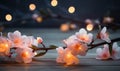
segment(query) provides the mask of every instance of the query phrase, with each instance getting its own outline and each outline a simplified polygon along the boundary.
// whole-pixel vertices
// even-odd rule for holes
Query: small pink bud
[[[40,45],[43,41],[44,40],[40,37],[37,37],[37,41]]]

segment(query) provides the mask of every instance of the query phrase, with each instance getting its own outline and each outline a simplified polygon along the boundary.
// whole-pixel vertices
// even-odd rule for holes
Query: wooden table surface
[[[112,61],[114,60],[109,60],[105,61],[97,60],[95,59],[96,53],[95,55],[96,50],[95,52],[96,49],[92,49],[94,50],[90,50],[87,54],[87,55],[83,57],[84,56],[79,56],[80,62],[79,64],[70,66],[65,66],[64,64],[60,64],[56,63],[56,60],[57,54],[56,50],[54,50],[48,51],[48,52],[45,56],[34,58],[33,62],[29,64],[22,64],[11,62],[4,62],[0,61],[0,71],[120,71],[120,60]],[[64,43],[63,45],[62,40],[68,37],[78,31],[79,30],[71,31],[70,31],[66,33],[61,32],[59,29],[28,29],[17,28],[13,29],[5,29],[4,32],[9,32],[9,31],[13,32],[15,30],[19,30],[23,33],[21,34],[30,35],[36,36],[34,37],[40,36],[44,39],[44,43],[45,43],[47,47],[52,44],[54,44],[58,46],[64,46]],[[119,37],[120,35],[120,30],[119,30],[116,32],[110,31],[110,37],[112,38]],[[96,31],[91,32],[95,35]],[[98,41],[95,43],[102,42],[98,40]]]

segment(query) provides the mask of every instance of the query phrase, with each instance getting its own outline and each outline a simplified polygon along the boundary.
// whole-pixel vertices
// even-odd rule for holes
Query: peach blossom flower
[[[8,37],[13,43],[12,42],[14,48],[15,47],[19,48],[17,47],[22,48],[23,46],[24,45],[28,45],[26,46],[31,47],[33,45],[38,46],[38,43],[36,39],[32,36],[20,35],[22,34],[18,31],[16,31],[12,33],[8,33]]]
[[[71,54],[71,52],[68,48],[64,49],[61,47],[60,47],[56,49],[58,53],[58,56],[56,60],[58,63],[65,63],[67,65],[78,64],[79,63],[79,59],[75,56]]]
[[[96,59],[104,59],[102,60],[107,59],[109,59],[110,58],[109,47],[107,43],[106,46],[105,44],[103,50],[102,48],[98,48],[96,51],[97,55]]]
[[[43,41],[44,40],[40,37],[37,37],[37,41],[40,45]]]
[[[56,60],[58,63],[65,63],[63,59],[64,55],[64,49],[61,47],[60,47],[56,49],[58,53],[58,56]]]
[[[73,35],[68,38],[69,39],[64,40],[64,42],[66,45],[68,49],[70,49],[72,54],[74,55],[78,55],[85,56],[86,54],[86,52],[88,48],[86,44],[78,41],[76,36],[74,35]]]
[[[110,40],[109,36],[106,31],[107,31],[107,28],[105,27],[101,30],[100,34],[100,38],[105,41],[109,43],[112,41]]]
[[[23,44],[29,45],[27,46],[29,47],[33,46],[31,45],[38,46],[38,42],[37,41],[33,36],[28,36],[24,35],[22,36]]]
[[[86,43],[89,44],[91,43],[93,38],[93,34],[89,33],[87,35],[87,31],[83,28],[79,30],[80,31],[76,33],[76,38],[77,36],[78,40]]]
[[[6,55],[4,56],[9,55],[11,46],[11,43],[9,39],[8,41],[8,39],[4,37],[0,37],[0,56],[2,56]]]
[[[88,48],[86,44],[78,42],[75,43],[70,46],[68,46],[66,47],[70,49],[72,54],[74,55],[78,55],[85,56]]]
[[[10,32],[8,33],[8,37],[13,43],[12,42],[13,46],[14,47],[21,47],[22,43],[23,45],[22,40],[22,36],[20,32],[18,31],[16,31],[12,33]]]
[[[67,46],[71,46],[72,44],[76,43],[77,37],[74,35],[71,36],[67,39],[63,40],[63,41]]]
[[[21,62],[25,63],[29,63],[33,60],[32,59],[35,55],[32,51],[32,49],[25,46],[23,47],[25,48],[17,48],[16,51],[16,55],[17,53],[15,60],[16,58],[16,62],[23,63]]]

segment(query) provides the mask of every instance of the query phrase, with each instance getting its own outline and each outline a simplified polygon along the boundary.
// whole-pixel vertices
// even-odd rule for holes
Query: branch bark
[[[106,44],[111,44],[115,42],[120,41],[120,37],[118,38],[112,39],[111,42],[112,43],[102,42],[94,44],[87,45],[91,48],[88,48],[88,50],[89,50],[99,46]],[[57,48],[57,46],[53,48],[49,47],[50,48],[41,48],[39,47],[35,50],[52,50]],[[66,48],[65,46],[64,48]]]
[[[102,45],[107,44],[111,44],[115,42],[120,41],[120,37],[118,38],[113,39],[112,38],[111,43],[103,42],[95,44],[87,45],[89,46],[92,47],[87,50],[89,50]]]

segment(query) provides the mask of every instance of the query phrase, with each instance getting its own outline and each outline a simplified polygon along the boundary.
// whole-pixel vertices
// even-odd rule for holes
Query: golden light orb
[[[26,51],[22,53],[21,56],[27,58],[29,55],[30,54]]]
[[[75,11],[75,7],[74,6],[70,6],[68,9],[69,14],[70,13],[74,13]]]
[[[72,29],[76,29],[77,28],[76,24],[70,24],[70,28]]]
[[[35,55],[37,55],[37,52],[34,52]]]
[[[87,24],[86,28],[88,31],[92,31],[94,27],[93,24]]]
[[[4,52],[8,50],[9,49],[9,45],[6,43],[0,43],[0,52]]]
[[[32,11],[36,9],[36,5],[34,4],[30,4],[29,7],[30,10]]]
[[[51,2],[51,6],[55,7],[56,6],[58,5],[58,1],[56,0],[52,0]]]
[[[60,29],[62,32],[67,32],[69,29],[69,24],[61,24]]]
[[[43,18],[39,16],[39,17],[36,18],[36,21],[40,23],[43,21]]]
[[[12,15],[8,14],[5,16],[6,21],[11,21],[12,19]]]

